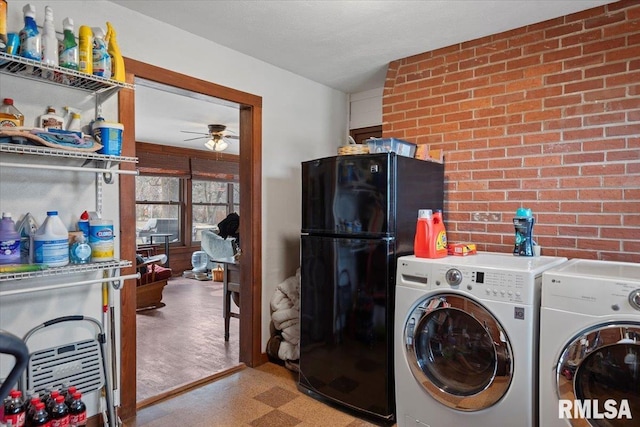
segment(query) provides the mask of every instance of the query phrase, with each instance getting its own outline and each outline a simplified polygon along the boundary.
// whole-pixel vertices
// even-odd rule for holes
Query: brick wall
[[[534,234],[545,255],[640,262],[640,3],[636,0],[623,1],[395,61],[389,65],[383,98],[383,134],[445,150],[445,218],[449,240],[453,242],[475,242],[481,250],[509,252],[513,249],[514,233],[512,219],[518,206],[531,207],[536,218]]]

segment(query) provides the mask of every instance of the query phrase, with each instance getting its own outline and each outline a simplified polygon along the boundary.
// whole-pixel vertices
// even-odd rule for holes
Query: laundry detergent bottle
[[[447,245],[447,235],[442,214],[442,210],[436,209],[433,214],[433,235],[432,237],[434,241],[433,243],[435,248],[435,254],[434,258],[440,258],[448,256]]]
[[[531,209],[525,208],[520,208],[516,210],[516,215],[513,219],[513,222],[515,230],[515,242],[513,254],[517,256],[534,256],[532,232],[533,232],[534,220]]]
[[[432,254],[430,250],[431,232],[433,225],[433,217],[432,210],[428,209],[420,209],[418,212],[418,218],[416,226],[416,231],[414,241],[414,256],[421,258],[432,258]]]
[[[69,250],[68,231],[66,227],[59,217],[57,211],[48,211],[46,219],[36,232],[34,236],[34,262],[38,264],[45,264],[51,267],[66,266],[69,262]]]

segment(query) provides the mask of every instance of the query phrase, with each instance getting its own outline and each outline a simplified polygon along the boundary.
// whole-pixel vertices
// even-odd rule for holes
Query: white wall
[[[127,57],[260,96],[263,100],[263,188],[262,203],[263,237],[262,254],[263,309],[262,344],[263,351],[269,338],[270,311],[269,303],[276,286],[286,278],[294,274],[299,262],[300,198],[300,161],[336,154],[337,146],[344,144],[348,130],[347,119],[348,100],[345,94],[190,34],[186,32],[106,1],[30,1],[37,9],[37,22],[41,22],[46,4],[53,6],[56,29],[61,32],[61,20],[68,16],[74,18],[76,29],[81,25],[104,26],[107,20],[113,24],[122,53]],[[18,31],[22,25],[22,7],[28,2],[12,0],[9,4],[8,31]],[[153,7],[160,7],[161,1]]]
[[[350,107],[349,116],[349,129],[358,129],[368,127],[382,125],[382,97],[384,88],[377,88],[366,91],[355,93],[349,96]]]

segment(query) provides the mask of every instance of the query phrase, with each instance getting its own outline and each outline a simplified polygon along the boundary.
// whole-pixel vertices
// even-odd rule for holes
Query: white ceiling
[[[349,94],[382,87],[388,63],[394,60],[583,10],[612,2],[612,0],[392,0],[257,0],[175,1],[111,0],[113,2],[214,42]],[[189,126],[206,128],[210,121],[196,122],[193,115]]]

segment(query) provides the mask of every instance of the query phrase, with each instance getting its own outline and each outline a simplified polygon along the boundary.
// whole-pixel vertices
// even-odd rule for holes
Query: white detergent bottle
[[[57,211],[48,211],[46,221],[39,227],[34,236],[34,262],[37,264],[45,264],[50,267],[66,266],[69,262],[69,253],[68,230],[59,217]]]
[[[58,66],[59,62],[58,45],[58,41],[55,30],[53,19],[53,9],[49,6],[45,6],[45,18],[44,22],[41,42],[42,48],[42,62],[48,65],[54,66]]]

